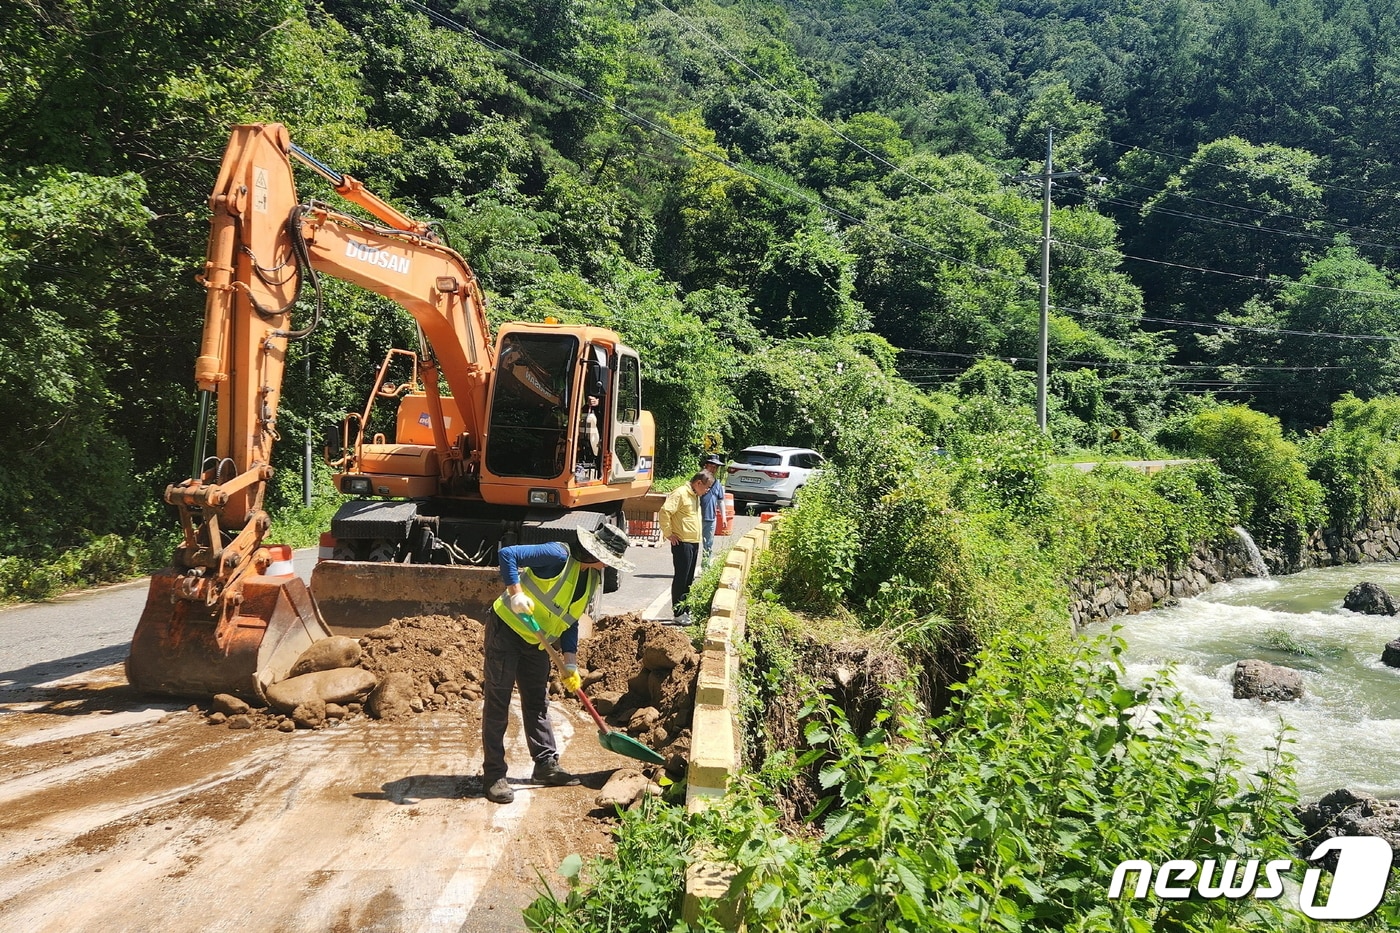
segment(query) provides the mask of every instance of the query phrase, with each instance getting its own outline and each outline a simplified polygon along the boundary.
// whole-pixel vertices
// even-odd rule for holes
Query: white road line
[[[645,620],[654,620],[660,617],[660,613],[663,606],[668,606],[670,599],[670,589],[667,585],[646,608],[643,612],[642,617]]]
[[[473,801],[474,807],[486,808],[486,826],[472,835],[472,843],[458,863],[458,867],[444,887],[415,933],[457,933],[462,930],[495,865],[515,838],[514,828],[523,820],[530,807],[533,787],[517,787],[514,802],[504,805],[493,804],[483,799]],[[506,748],[507,762],[528,760],[529,754],[524,737],[518,696],[513,693],[510,708],[511,722],[507,732]],[[550,704],[550,717],[561,759],[574,735],[573,725],[560,712],[556,705]]]

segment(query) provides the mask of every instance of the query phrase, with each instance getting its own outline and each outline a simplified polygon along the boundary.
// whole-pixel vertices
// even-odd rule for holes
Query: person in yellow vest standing
[[[690,625],[690,614],[686,599],[695,574],[702,534],[702,515],[701,498],[711,487],[712,477],[702,470],[670,493],[659,511],[660,533],[671,545],[673,564],[672,601],[674,624]]]
[[[514,801],[514,790],[509,782],[504,743],[512,691],[518,690],[526,743],[533,762],[532,781],[551,786],[577,785],[579,780],[560,766],[558,748],[548,716],[549,655],[524,617],[530,615],[546,637],[558,645],[566,667],[560,673],[563,689],[572,694],[582,687],[577,667],[578,628],[601,582],[605,565],[630,573],[635,566],[624,557],[630,542],[622,531],[606,523],[594,531],[578,528],[576,541],[502,547],[499,552],[499,569],[506,588],[487,615],[484,640],[483,783],[487,800],[504,805]]]

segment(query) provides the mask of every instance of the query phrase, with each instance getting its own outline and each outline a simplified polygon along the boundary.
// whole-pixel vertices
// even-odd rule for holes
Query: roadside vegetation
[[[1400,485],[1393,399],[1339,401],[1332,426],[1317,435],[1288,440],[1276,421],[1239,405],[1202,408],[1163,432],[1192,463],[1147,475],[1106,464],[1088,473],[1055,467],[1028,410],[986,406],[975,396],[950,400],[939,444],[892,420],[848,437],[832,468],[784,518],[750,585],[745,725],[748,772],[721,802],[697,816],[658,804],[622,817],[615,858],[565,866],[573,886],[562,900],[546,893],[526,915],[542,930],[733,929],[736,919],[763,930],[1304,930],[1321,928],[1282,899],[1108,899],[1107,891],[1120,861],[1294,859],[1302,867],[1287,735],[1278,736],[1267,767],[1253,772],[1206,731],[1201,715],[1175,692],[1169,671],[1144,686],[1126,683],[1113,639],[1090,644],[1069,633],[1067,580],[1104,571],[1170,566],[1244,522],[1281,550],[1321,524],[1343,527],[1387,512]],[[687,867],[696,857],[729,867],[730,888],[712,917],[688,928],[679,919]],[[1400,894],[1370,918],[1338,929],[1385,929],[1400,921]],[[645,894],[631,896],[623,880],[641,875]],[[995,431],[986,430],[989,409],[1002,418]]]

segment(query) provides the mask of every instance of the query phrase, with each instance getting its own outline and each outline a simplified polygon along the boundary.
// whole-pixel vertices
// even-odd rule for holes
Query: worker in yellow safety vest
[[[548,717],[548,688],[551,662],[537,635],[524,617],[530,615],[545,637],[559,646],[565,665],[560,682],[570,694],[582,688],[577,666],[578,631],[607,566],[629,572],[635,568],[624,556],[631,541],[621,530],[605,523],[594,531],[578,528],[575,541],[502,547],[499,552],[499,566],[505,589],[486,618],[484,639],[483,784],[488,801],[504,804],[514,801],[514,791],[508,779],[504,743],[511,693],[518,688],[526,743],[534,763],[532,781],[552,786],[577,785],[579,779],[560,767],[557,744]]]

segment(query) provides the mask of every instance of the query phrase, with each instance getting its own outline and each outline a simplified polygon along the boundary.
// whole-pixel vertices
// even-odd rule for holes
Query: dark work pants
[[[671,546],[674,573],[672,585],[672,605],[674,614],[678,614],[686,608],[684,604],[691,586],[695,574],[700,546],[698,542],[682,542]]]
[[[486,787],[507,775],[504,742],[512,689],[518,687],[526,742],[533,761],[538,763],[557,756],[557,746],[548,715],[548,688],[551,666],[550,655],[536,644],[527,642],[496,615],[494,611],[486,613],[484,641],[484,706],[482,723],[483,779]]]

